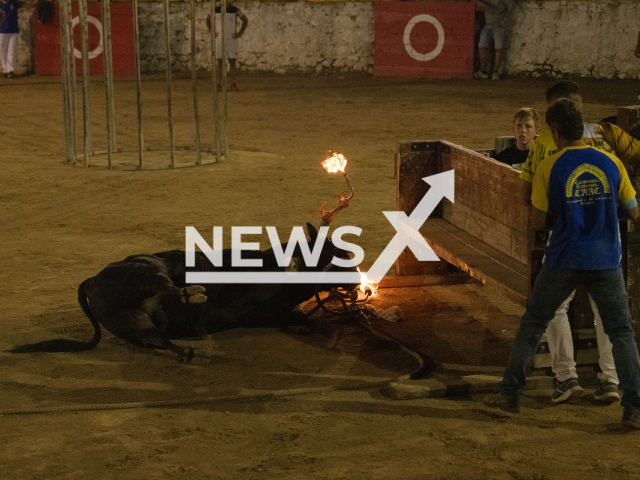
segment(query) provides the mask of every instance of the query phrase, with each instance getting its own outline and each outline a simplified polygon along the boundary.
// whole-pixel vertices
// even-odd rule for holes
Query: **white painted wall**
[[[320,72],[325,70],[366,71],[371,68],[373,41],[373,8],[371,3],[357,2],[335,3],[281,3],[237,2],[249,20],[249,26],[239,41],[239,68],[247,70],[270,71],[279,73],[294,72]],[[141,29],[142,71],[162,71],[164,67],[164,39],[162,33],[162,8],[160,4],[141,4],[139,14],[143,25]],[[190,8],[188,4],[171,4],[170,21],[172,34],[173,68],[180,70],[190,70]],[[210,6],[198,3],[196,18],[196,62],[199,69],[210,69],[210,37],[205,22]]]
[[[632,56],[640,27],[640,0],[603,0],[591,1],[561,0],[556,2],[527,2],[519,7],[515,18],[506,59],[507,71],[511,73],[527,73],[535,75],[550,75],[569,74],[602,78],[640,78],[640,60]]]
[[[505,68],[507,73],[556,76],[568,74],[601,78],[640,78],[640,61],[632,55],[640,25],[640,0],[560,0],[556,1],[528,1],[521,4],[515,14]],[[277,72],[372,71],[374,29],[373,2],[302,2],[286,3],[250,1],[239,3],[249,19],[249,26],[240,41],[239,67],[244,70]],[[162,5],[158,3],[141,3],[139,10],[141,32],[142,68],[144,72],[163,71],[165,65],[162,20]],[[170,12],[172,63],[174,70],[190,70],[190,3],[171,3]],[[32,48],[33,40],[32,12],[24,9],[20,15],[21,36],[18,48],[17,74],[33,71]],[[210,42],[205,20],[210,6],[199,3],[197,7],[196,62],[199,69],[210,69]]]

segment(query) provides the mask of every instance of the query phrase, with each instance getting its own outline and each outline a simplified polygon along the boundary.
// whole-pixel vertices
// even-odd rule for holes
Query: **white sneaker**
[[[500,80],[500,77],[498,73],[497,72],[493,72],[491,79],[494,81],[496,81]]]
[[[489,74],[484,72],[480,70],[478,70],[478,71],[474,73],[474,77],[478,78],[487,79],[489,78]]]

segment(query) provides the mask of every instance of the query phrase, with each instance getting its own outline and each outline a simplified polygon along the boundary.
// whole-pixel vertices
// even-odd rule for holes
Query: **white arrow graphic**
[[[437,261],[438,258],[419,231],[421,227],[444,196],[454,203],[454,169],[437,174],[422,179],[431,187],[408,217],[404,212],[400,211],[383,212],[397,232],[391,241],[366,274],[367,278],[372,282],[379,283],[405,248],[409,247],[419,261]]]

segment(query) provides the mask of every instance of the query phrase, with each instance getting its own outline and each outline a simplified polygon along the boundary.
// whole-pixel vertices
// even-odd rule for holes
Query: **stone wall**
[[[34,24],[35,18],[33,9],[22,8],[19,12],[19,26],[20,34],[16,51],[16,57],[14,66],[16,75],[32,73],[34,64],[33,56],[35,41]]]
[[[272,71],[277,73],[294,72],[318,72],[330,70],[367,71],[371,68],[373,40],[373,9],[371,3],[358,2],[336,3],[264,3],[256,2],[238,3],[249,20],[249,26],[239,42],[238,68],[249,70]],[[143,71],[163,71],[165,63],[165,42],[162,30],[162,5],[147,3],[140,6],[139,15],[143,20],[141,30],[141,64]],[[170,9],[171,45],[173,53],[172,66],[178,70],[190,70],[190,4],[172,4]],[[210,69],[210,37],[205,21],[210,9],[209,5],[198,4],[196,12],[196,62],[198,69]]]
[[[515,15],[505,65],[506,73],[556,76],[568,74],[601,78],[623,78],[640,77],[640,61],[634,58],[633,51],[640,25],[640,0],[571,0],[543,1],[526,1],[518,7]],[[249,26],[240,41],[239,68],[244,70],[278,72],[371,71],[372,65],[374,26],[373,2],[293,2],[289,3],[249,1],[239,3],[249,19]],[[139,9],[143,72],[164,71],[165,61],[161,3],[141,3]],[[170,4],[170,27],[172,58],[172,68],[177,71],[190,69],[190,3]],[[16,73],[33,72],[33,20],[31,11],[23,10],[20,15],[21,35],[18,50]],[[210,70],[210,40],[205,21],[210,5],[198,3],[196,14],[196,61],[198,69]]]
[[[640,61],[632,56],[640,27],[640,2],[636,0],[602,0],[592,1],[562,0],[555,2],[528,2],[519,7],[515,18],[506,59],[507,72],[512,73],[555,76],[567,74],[600,78],[638,78],[640,73]]]

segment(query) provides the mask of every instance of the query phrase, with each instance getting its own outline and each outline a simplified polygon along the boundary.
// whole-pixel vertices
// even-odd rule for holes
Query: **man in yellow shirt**
[[[556,378],[556,387],[552,397],[553,403],[560,403],[581,395],[584,391],[579,384],[574,357],[573,339],[567,313],[569,304],[576,293],[572,292],[558,309],[555,316],[549,323],[546,331],[547,339],[552,360],[552,369]],[[598,374],[599,384],[594,395],[595,400],[607,402],[619,402],[618,386],[619,382],[614,363],[611,343],[604,331],[597,307],[590,296],[590,301],[594,316],[599,355],[599,365],[602,372]],[[537,137],[532,146],[519,177],[526,181],[532,183],[540,162],[557,153],[559,149],[554,141],[551,131],[545,131]],[[546,93],[547,104],[550,106],[559,99],[570,99],[582,111],[582,99],[579,86],[573,81],[559,81],[549,88]],[[595,124],[584,123],[583,140],[585,144],[606,152],[612,152],[612,148],[604,141]]]
[[[639,215],[636,195],[621,161],[613,155],[586,145],[582,137],[583,124],[582,115],[577,105],[569,99],[560,99],[547,110],[546,119],[560,152],[541,161],[534,178],[532,194],[532,223],[537,230],[543,229],[549,219],[552,232],[545,250],[545,258],[518,329],[507,366],[498,393],[485,397],[484,402],[487,406],[513,413],[520,412],[520,399],[526,384],[526,374],[538,344],[547,326],[564,300],[579,285],[584,285],[598,306],[607,335],[616,347],[614,351],[615,367],[619,373],[623,395],[621,403],[623,407],[622,427],[629,429],[640,429],[640,365],[620,260],[621,252],[618,223],[618,208],[625,210],[630,218],[637,220]]]

